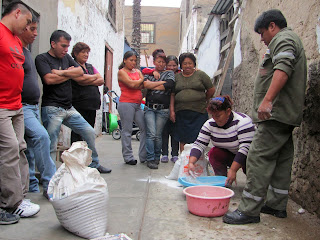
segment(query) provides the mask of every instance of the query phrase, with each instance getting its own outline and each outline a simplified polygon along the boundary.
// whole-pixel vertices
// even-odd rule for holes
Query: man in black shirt
[[[86,84],[90,85],[90,75],[84,74],[80,66],[67,53],[69,45],[70,47],[71,36],[63,30],[57,30],[52,33],[50,40],[51,47],[48,52],[38,55],[35,61],[37,70],[41,78],[43,85],[42,110],[41,114],[43,123],[49,134],[51,142],[50,151],[52,159],[56,159],[56,151],[61,124],[63,124],[70,128],[76,133],[80,135],[87,142],[88,146],[92,151],[92,162],[89,166],[97,169],[101,173],[110,173],[111,169],[106,168],[100,165],[97,152],[95,146],[95,131],[90,125],[76,110],[72,105],[72,92],[71,79],[85,85]]]

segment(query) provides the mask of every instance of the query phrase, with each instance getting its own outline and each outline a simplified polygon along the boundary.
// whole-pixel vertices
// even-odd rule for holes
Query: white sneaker
[[[20,217],[25,218],[33,216],[37,214],[40,210],[40,206],[31,202],[30,199],[24,199],[21,203],[12,213],[15,214],[19,215]]]

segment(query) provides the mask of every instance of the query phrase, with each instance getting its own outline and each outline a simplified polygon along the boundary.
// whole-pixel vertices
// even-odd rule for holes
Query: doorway
[[[104,78],[105,86],[108,87],[109,90],[112,90],[112,78],[113,60],[113,51],[111,47],[106,43],[105,50],[105,71]],[[111,101],[109,106],[110,112],[112,112],[112,107],[113,105]]]

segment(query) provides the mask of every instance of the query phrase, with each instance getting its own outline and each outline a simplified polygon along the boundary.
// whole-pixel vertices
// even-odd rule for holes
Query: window
[[[116,21],[116,0],[109,0],[108,15],[108,17],[112,24],[115,25]]]
[[[155,24],[153,23],[141,23],[141,43],[155,43]]]

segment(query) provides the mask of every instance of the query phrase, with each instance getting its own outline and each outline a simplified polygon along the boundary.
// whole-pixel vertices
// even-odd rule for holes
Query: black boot
[[[260,216],[251,216],[245,215],[245,214],[241,212],[238,209],[233,212],[229,212],[224,215],[223,218],[223,222],[229,224],[243,224],[256,223],[260,222]]]
[[[264,205],[261,209],[260,212],[263,213],[267,214],[272,215],[279,218],[285,218],[287,217],[287,213],[286,210],[277,210],[267,206],[268,205]]]

